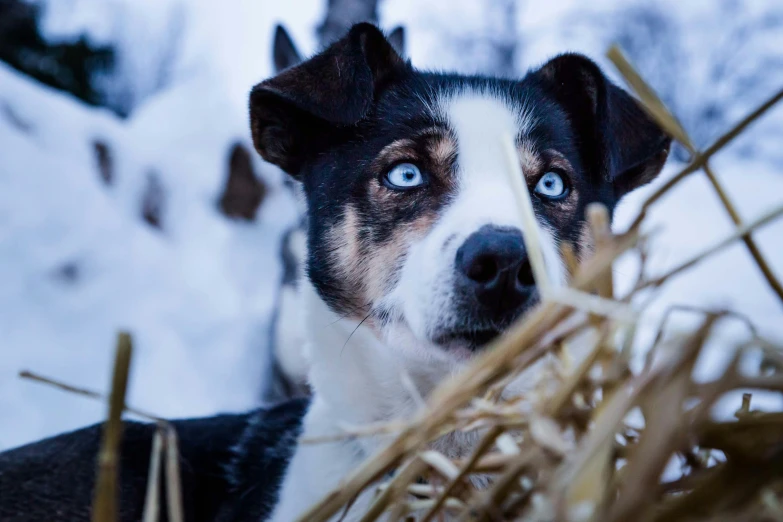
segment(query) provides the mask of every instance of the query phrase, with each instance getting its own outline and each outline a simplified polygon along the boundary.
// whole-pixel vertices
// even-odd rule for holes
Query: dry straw
[[[119,333],[109,404],[108,416],[103,431],[103,435],[98,456],[98,473],[94,495],[92,515],[92,522],[99,522],[107,520],[116,520],[118,509],[118,498],[119,452],[122,433],[122,423],[121,418],[125,405],[125,400],[132,352],[131,337],[126,333]]]
[[[49,385],[66,392],[107,402],[109,410],[98,455],[98,471],[91,518],[93,522],[117,522],[119,485],[119,454],[122,436],[121,413],[126,412],[158,424],[153,438],[143,518],[143,522],[157,522],[159,518],[161,482],[161,459],[165,458],[165,469],[167,512],[169,522],[184,522],[184,512],[181,487],[177,435],[173,426],[163,419],[138,409],[127,406],[125,399],[132,356],[132,339],[129,333],[121,332],[118,337],[111,390],[108,397],[94,391],[68,384],[27,371],[20,372],[20,377]]]
[[[487,521],[511,520],[620,521],[783,520],[783,413],[763,413],[752,410],[751,395],[746,392],[732,422],[714,420],[711,413],[716,401],[732,390],[766,390],[783,393],[783,349],[760,337],[749,319],[727,311],[674,307],[669,312],[700,314],[702,323],[694,331],[666,336],[664,319],[641,372],[631,372],[630,357],[639,318],[632,304],[678,275],[740,239],[744,242],[770,287],[783,300],[781,286],[753,240],[751,233],[783,214],[783,205],[745,223],[708,163],[711,158],[783,97],[783,89],[702,152],[697,150],[681,125],[615,46],[607,53],[653,119],[693,154],[690,163],[653,193],[625,233],[611,233],[606,208],[592,206],[587,215],[596,249],[590,258],[578,263],[569,244],[561,248],[571,276],[567,286],[556,287],[545,271],[528,189],[523,183],[511,137],[501,137],[509,157],[509,172],[522,216],[536,281],[542,287],[542,303],[480,355],[465,371],[435,389],[416,418],[354,429],[302,443],[332,444],[346,438],[383,435],[392,441],[299,518],[300,522],[338,520],[350,512],[352,520]],[[661,276],[646,275],[647,238],[640,229],[649,208],[684,178],[702,169],[737,227],[733,233]],[[175,433],[163,420],[135,411],[160,423],[154,442],[145,522],[157,520],[161,459],[165,462],[170,520],[182,520]],[[720,377],[706,384],[692,380],[693,367],[721,322],[739,319],[748,325],[748,340],[737,346],[734,358]],[[479,430],[480,440],[471,453],[452,460],[432,449],[432,441],[453,430]],[[642,269],[630,294],[616,297],[612,276],[613,261],[630,251],[640,255]],[[98,491],[94,520],[116,521],[115,480],[108,465],[101,469]],[[123,387],[115,387],[103,449],[116,463],[116,407]],[[521,396],[511,396],[505,388],[523,372],[541,383]],[[744,356],[753,350],[763,354],[762,372],[751,376],[739,371]],[[365,490],[372,495],[368,512],[356,513],[351,503]],[[676,478],[661,478],[673,461],[678,472]],[[68,391],[95,396],[93,392],[72,388]],[[581,352],[579,360],[569,356],[572,351]]]
[[[631,227],[622,234],[610,233],[606,208],[592,207],[587,214],[597,251],[580,266],[567,246],[564,250],[573,277],[567,289],[553,287],[544,269],[528,192],[524,186],[510,137],[501,137],[510,159],[509,171],[522,216],[536,281],[543,286],[542,304],[486,351],[466,371],[438,388],[429,399],[427,409],[406,425],[394,424],[395,439],[299,518],[300,522],[326,521],[339,516],[359,493],[374,487],[380,490],[362,521],[379,520],[385,513],[389,520],[511,520],[646,521],[681,520],[783,520],[783,467],[783,414],[752,412],[746,395],[735,422],[717,422],[709,415],[716,401],[731,390],[748,389],[783,391],[783,376],[775,371],[753,378],[739,373],[739,362],[747,351],[760,349],[780,363],[781,349],[758,337],[752,325],[748,342],[738,347],[734,361],[719,379],[703,385],[692,380],[692,369],[718,324],[735,316],[725,311],[702,311],[703,323],[694,332],[667,340],[658,334],[644,371],[634,374],[628,365],[638,318],[628,303],[645,289],[656,288],[741,238],[773,290],[783,299],[780,285],[752,239],[751,233],[783,214],[783,206],[743,224],[727,192],[709,167],[709,159],[783,96],[783,90],[701,153],[694,147],[686,132],[616,47],[608,55],[638,95],[643,106],[660,125],[692,153],[692,161],[646,201]],[[639,250],[644,266],[644,236],[639,229],[649,208],[689,174],[703,169],[738,229],[729,236],[661,276],[648,277],[643,266],[633,292],[618,299],[614,294],[611,267],[615,258],[630,250]],[[458,473],[445,473],[442,466],[431,465],[421,456],[432,451],[430,443],[446,431],[478,428],[484,435],[474,452],[453,463]],[[560,369],[545,375],[546,384],[523,397],[506,397],[497,390],[546,355],[558,359]],[[587,355],[570,371],[563,345],[585,342]],[[679,478],[662,482],[663,469],[679,457]],[[489,487],[479,490],[473,477],[492,474]],[[643,428],[630,422],[634,413],[644,419]],[[379,478],[391,472],[394,476],[378,488]],[[421,488],[422,483],[447,485],[439,488]]]

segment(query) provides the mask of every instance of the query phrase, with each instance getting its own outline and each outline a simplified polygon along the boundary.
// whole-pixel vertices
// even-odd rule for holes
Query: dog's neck
[[[366,428],[408,419],[417,414],[423,406],[422,402],[440,382],[458,373],[467,361],[455,362],[454,358],[431,350],[426,357],[421,350],[405,350],[415,339],[404,339],[393,346],[380,340],[371,328],[356,320],[344,319],[330,310],[309,282],[304,281],[300,291],[305,310],[304,323],[308,338],[307,347],[313,396],[310,408],[304,420],[302,437],[287,472],[272,522],[290,522],[297,519],[304,511],[339,486],[340,482],[392,440],[393,434],[372,435]],[[540,383],[553,381],[552,359],[539,361],[506,385],[503,396],[524,397],[527,391],[541,388]],[[432,442],[430,446],[450,458],[465,457],[471,453],[480,439],[480,433],[474,431],[449,433]],[[346,516],[341,513],[333,519],[348,522],[359,520],[373,498],[374,488],[368,488],[354,502]],[[486,477],[475,477],[474,486],[486,487]],[[586,354],[568,350],[576,362],[582,360]],[[523,400],[516,405],[522,409],[532,408],[532,403]],[[591,342],[585,339],[584,346],[592,346]]]
[[[302,439],[317,439],[349,434],[353,430],[392,421],[411,418],[421,406],[421,402],[443,378],[456,372],[460,367],[446,358],[415,361],[400,356],[400,351],[382,342],[370,327],[355,320],[344,319],[330,310],[309,282],[304,281],[301,289],[305,310],[304,324],[309,336],[307,346],[313,399],[303,424]],[[336,442],[299,443],[283,483],[279,501],[272,520],[276,522],[292,522],[308,507],[338,486],[340,481],[360,466],[363,461],[374,454],[389,440],[388,436],[363,436],[345,438]],[[437,444],[439,450],[453,457],[465,454],[474,443],[475,436],[467,435],[445,439]],[[345,521],[350,522],[367,507],[371,496],[363,495],[355,503]]]

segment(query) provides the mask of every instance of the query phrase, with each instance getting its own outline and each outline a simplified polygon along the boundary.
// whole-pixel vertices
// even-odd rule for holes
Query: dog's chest
[[[326,403],[316,398],[305,420],[302,438],[288,470],[271,522],[291,522],[300,518],[304,511],[338,488],[343,481],[354,473],[369,458],[383,446],[384,442],[371,438],[349,438],[335,442],[314,442],[320,437],[328,437],[336,432],[334,413]],[[459,433],[446,436],[433,443],[431,448],[451,458],[467,457],[479,438],[476,433]],[[359,522],[372,503],[377,492],[376,487],[369,487],[353,501],[347,513],[342,509],[331,521]]]

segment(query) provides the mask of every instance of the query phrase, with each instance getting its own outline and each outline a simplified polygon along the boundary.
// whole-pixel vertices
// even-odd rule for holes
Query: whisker
[[[341,349],[341,357],[343,352],[343,351],[352,337],[356,332],[368,318],[372,315],[374,310],[371,309],[369,313],[361,320],[357,326],[351,333],[348,337],[343,346]]]
[[[342,315],[339,315],[337,319],[327,325],[328,326],[332,326],[342,320],[347,319],[352,315],[358,312],[361,312],[369,306],[367,305],[361,305],[347,311],[348,312]],[[372,308],[369,313],[373,313]]]

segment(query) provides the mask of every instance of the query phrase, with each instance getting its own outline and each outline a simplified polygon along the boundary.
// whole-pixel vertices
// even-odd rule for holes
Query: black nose
[[[468,237],[456,253],[456,267],[459,273],[460,285],[466,294],[471,295],[493,315],[502,315],[517,308],[530,299],[535,289],[535,284],[521,232],[515,228],[502,228],[488,225],[483,227]]]

